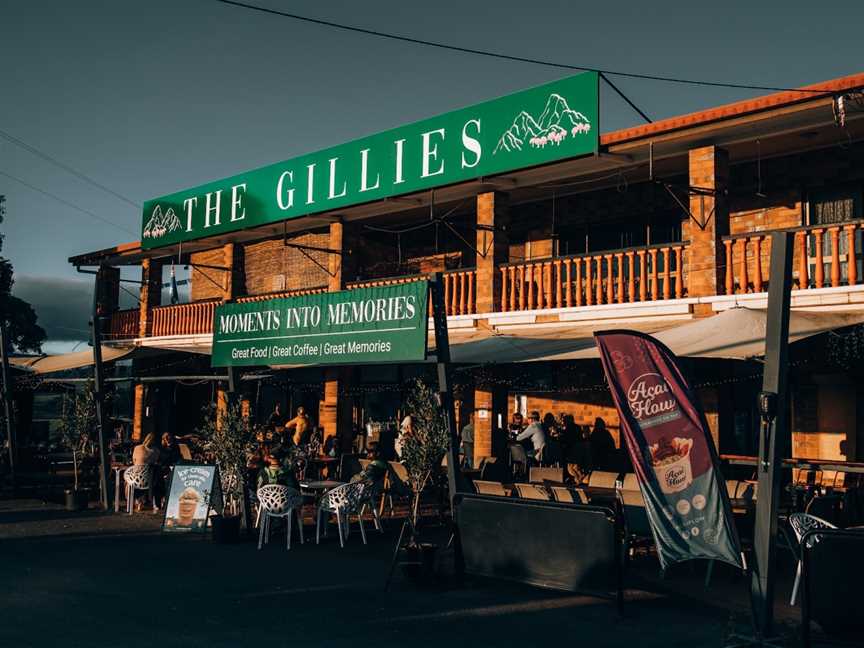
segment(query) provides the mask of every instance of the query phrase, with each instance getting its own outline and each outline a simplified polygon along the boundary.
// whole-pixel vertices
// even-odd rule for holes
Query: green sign
[[[596,152],[598,148],[598,76],[594,73],[584,73],[276,164],[145,202],[142,221],[142,246],[147,249],[238,230],[529,167]]]
[[[426,356],[428,320],[427,309],[428,281],[417,281],[397,285],[246,303],[231,303],[218,306],[215,311],[212,356],[212,366],[346,364],[424,361]]]

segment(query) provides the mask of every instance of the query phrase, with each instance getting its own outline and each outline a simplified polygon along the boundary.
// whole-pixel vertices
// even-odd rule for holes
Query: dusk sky
[[[566,76],[566,70],[451,52],[322,27],[204,0],[96,1],[0,0],[0,129],[123,196],[129,203],[82,180],[0,136],[0,193],[7,196],[3,252],[16,266],[16,294],[34,304],[52,339],[46,351],[66,350],[84,337],[92,282],[66,263],[68,256],[139,239],[142,201]],[[661,2],[624,4],[593,2],[438,2],[434,3],[258,0],[258,4],[313,17],[425,39],[584,66],[734,83],[794,87],[862,71],[861,43],[862,3],[762,2]],[[658,119],[764,93],[613,78],[641,109]],[[601,132],[639,123],[641,119],[617,97],[604,90],[601,95]],[[35,189],[49,193],[90,213],[81,212]]]

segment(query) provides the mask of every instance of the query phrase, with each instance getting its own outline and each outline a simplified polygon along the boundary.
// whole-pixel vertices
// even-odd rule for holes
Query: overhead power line
[[[0,171],[0,175],[4,176],[34,191],[50,198],[68,207],[121,230],[134,236],[139,234],[127,228],[101,216],[93,212],[78,206],[50,192],[44,190],[10,174]]]
[[[269,8],[232,0],[214,0],[220,3],[327,27],[393,40],[447,50],[507,60],[578,71],[590,71],[605,75],[672,83],[751,90],[760,90],[780,92],[797,92],[805,94],[825,94],[826,90],[779,87],[689,79],[580,66],[545,60],[506,54],[505,53],[453,45],[374,30],[309,17]]]
[[[21,148],[71,174],[89,184],[129,204],[137,209],[141,207],[139,204],[109,188],[83,173],[21,140],[7,132],[0,130],[0,137]]]

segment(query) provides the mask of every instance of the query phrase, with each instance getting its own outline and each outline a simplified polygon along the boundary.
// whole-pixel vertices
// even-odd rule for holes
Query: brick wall
[[[215,249],[192,253],[191,258],[192,266],[190,274],[191,278],[191,297],[192,301],[223,297],[224,290],[225,272],[203,267],[194,267],[194,264],[199,264],[220,267],[226,267],[226,261],[223,246]]]
[[[283,246],[283,239],[279,238],[246,244],[244,248],[244,266],[246,294],[255,295],[277,291],[326,286],[328,282],[328,274],[309,257],[327,268],[329,255],[325,252],[306,250],[307,257],[302,250]],[[288,239],[293,243],[325,248],[329,246],[329,233],[324,232],[306,234]]]

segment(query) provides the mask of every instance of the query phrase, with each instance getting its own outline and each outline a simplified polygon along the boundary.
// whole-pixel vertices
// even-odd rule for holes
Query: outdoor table
[[[321,491],[322,494],[337,487],[345,484],[346,482],[331,480],[315,480],[313,481],[301,481],[300,483],[301,489],[312,491]]]

